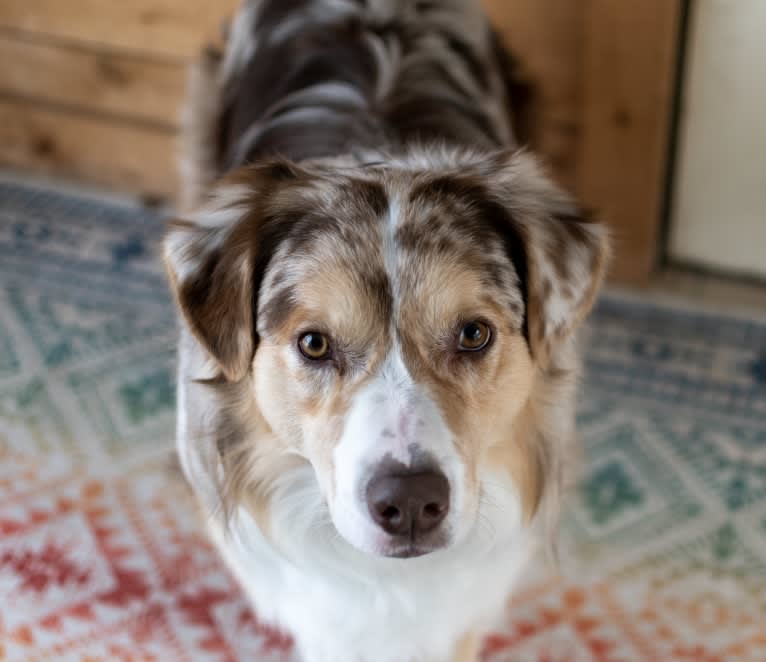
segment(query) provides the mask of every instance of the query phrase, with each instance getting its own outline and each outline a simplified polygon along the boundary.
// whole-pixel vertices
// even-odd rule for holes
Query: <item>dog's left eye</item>
[[[458,349],[462,351],[478,351],[484,349],[488,344],[491,338],[491,331],[488,325],[479,321],[472,321],[464,326],[461,330],[458,342]]]
[[[325,335],[317,332],[309,332],[302,335],[299,339],[298,346],[302,354],[307,358],[311,360],[318,360],[326,358],[329,354],[330,350],[330,345],[329,341]]]

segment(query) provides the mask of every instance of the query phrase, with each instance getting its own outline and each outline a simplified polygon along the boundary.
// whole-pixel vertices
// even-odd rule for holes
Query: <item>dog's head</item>
[[[590,308],[604,269],[607,248],[602,227],[582,217],[571,201],[547,180],[530,156],[520,152],[481,159],[430,159],[426,156],[354,168],[272,162],[240,170],[217,184],[206,207],[187,219],[174,222],[164,244],[170,280],[187,325],[215,364],[222,412],[217,435],[224,503],[230,511],[244,507],[274,536],[290,523],[275,524],[275,500],[305,495],[289,517],[310,518],[306,530],[326,525],[357,549],[381,556],[414,556],[459,544],[481,528],[517,530],[532,518],[560,478],[557,456],[572,423],[569,392],[571,335]]]

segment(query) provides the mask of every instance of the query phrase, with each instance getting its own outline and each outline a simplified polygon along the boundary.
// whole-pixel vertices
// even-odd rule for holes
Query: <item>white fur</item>
[[[383,251],[384,265],[386,272],[392,291],[392,298],[394,302],[398,301],[399,287],[398,262],[398,256],[397,243],[395,239],[396,231],[401,221],[401,207],[399,199],[394,194],[389,201],[389,206],[384,231]]]
[[[377,556],[360,551],[338,534],[312,468],[307,465],[281,474],[272,493],[269,536],[265,536],[245,508],[237,511],[227,532],[218,517],[210,517],[212,538],[258,611],[259,617],[293,634],[304,662],[447,662],[460,634],[490,626],[490,620],[500,612],[514,581],[535,548],[534,531],[523,524],[519,495],[506,474],[485,475],[478,514],[450,547],[422,557],[403,560]],[[210,513],[217,513],[216,491],[210,473],[211,457],[202,457],[205,448],[213,452],[213,444],[198,443],[212,434],[212,415],[217,406],[209,389],[192,381],[211,372],[204,351],[185,330],[180,345],[178,409],[178,449],[185,475]],[[369,430],[362,419],[350,422],[349,435],[338,448],[341,464],[352,463],[366,451],[351,442],[354,429],[370,442],[402,409],[402,365],[396,361],[353,406],[362,418],[384,397],[384,413]],[[455,470],[439,420],[424,401],[415,409],[435,428],[428,437],[447,474]],[[391,449],[407,440],[393,439]],[[359,479],[352,470],[351,483]]]
[[[368,482],[382,462],[389,458],[409,467],[421,452],[427,454],[447,478],[451,491],[449,513],[442,526],[450,542],[475,519],[475,512],[465,512],[471,504],[465,504],[462,489],[466,472],[455,449],[455,442],[437,405],[412,379],[401,357],[399,349],[395,347],[388,357],[379,374],[355,396],[347,416],[342,437],[333,452],[336,490],[330,505],[332,520],[339,533],[357,548],[373,554],[386,554],[396,550],[396,543],[376,525],[369,514],[364,496]]]
[[[220,186],[212,190],[209,194],[209,201],[201,208],[190,215],[190,219],[200,228],[211,229],[231,230],[242,216],[250,210],[248,202],[253,193],[252,189],[248,186],[243,184],[238,185],[230,184],[225,186]]]
[[[238,162],[245,162],[247,154],[255,141],[267,130],[297,121],[306,122],[315,122],[321,126],[322,120],[333,120],[336,116],[335,112],[329,109],[321,107],[305,107],[295,109],[285,112],[276,118],[253,123],[239,140],[235,157]]]
[[[221,69],[221,81],[229,80],[241,72],[242,68],[246,65],[255,52],[257,45],[252,29],[261,8],[258,0],[249,0],[241,3],[241,7],[231,23],[226,54]]]

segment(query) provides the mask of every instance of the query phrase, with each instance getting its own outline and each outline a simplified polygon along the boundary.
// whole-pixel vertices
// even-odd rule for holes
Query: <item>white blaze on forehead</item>
[[[398,254],[396,236],[397,230],[401,221],[401,213],[402,209],[400,201],[396,194],[390,194],[388,210],[383,228],[383,252],[384,266],[390,285],[394,308],[394,313],[398,308],[399,287],[398,264]],[[395,321],[396,314],[392,317]]]

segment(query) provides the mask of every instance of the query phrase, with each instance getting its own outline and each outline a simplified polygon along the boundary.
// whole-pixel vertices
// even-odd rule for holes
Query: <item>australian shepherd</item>
[[[185,474],[208,515],[211,536],[262,619],[290,633],[305,662],[434,662],[475,659],[482,634],[498,614],[529,559],[551,544],[574,441],[574,401],[577,369],[576,330],[592,306],[608,255],[605,232],[550,180],[533,156],[518,145],[507,58],[476,1],[460,0],[246,0],[228,30],[224,52],[207,50],[194,68],[185,120],[182,209],[165,237],[164,254],[181,321],[177,446]]]

